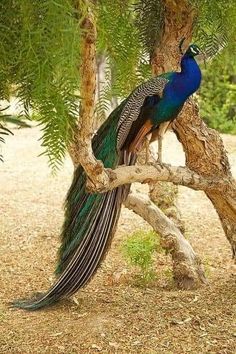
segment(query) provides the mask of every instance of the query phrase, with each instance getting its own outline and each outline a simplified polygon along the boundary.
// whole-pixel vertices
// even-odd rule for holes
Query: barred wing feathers
[[[118,150],[123,146],[128,135],[130,131],[132,124],[139,116],[142,107],[147,96],[157,95],[160,97],[162,97],[163,90],[168,81],[166,75],[153,78],[146,82],[142,84],[131,93],[127,100],[121,113],[119,121],[117,127],[118,132],[117,133],[117,148]]]

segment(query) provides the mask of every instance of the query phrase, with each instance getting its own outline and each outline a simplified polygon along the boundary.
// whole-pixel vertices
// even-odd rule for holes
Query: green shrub
[[[151,231],[146,232],[141,230],[135,232],[130,236],[126,238],[122,245],[122,253],[124,254],[125,258],[130,265],[136,268],[136,283],[139,285],[146,285],[150,282],[155,279],[156,276],[154,268],[154,256],[155,252],[161,252],[160,240],[158,236],[155,232]]]
[[[211,63],[208,63],[206,68],[203,72],[203,80],[200,91],[200,106],[201,114],[203,118],[209,126],[223,133],[227,133],[236,134],[236,126],[235,122],[236,116],[236,64],[228,55],[226,51],[225,53],[214,59],[213,59]]]

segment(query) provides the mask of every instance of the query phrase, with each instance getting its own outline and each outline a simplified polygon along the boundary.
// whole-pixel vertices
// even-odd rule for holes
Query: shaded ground
[[[217,215],[203,193],[189,190],[183,187],[180,189],[179,206],[186,224],[188,238],[205,263],[210,284],[195,291],[179,291],[174,287],[170,275],[170,260],[161,255],[157,262],[158,280],[147,290],[132,285],[129,275],[119,276],[127,267],[120,253],[120,243],[125,236],[137,229],[149,227],[141,219],[124,208],[112,247],[104,264],[89,286],[76,295],[76,302],[66,301],[48,310],[34,313],[30,313],[8,308],[8,302],[13,299],[27,296],[38,290],[45,290],[53,280],[53,272],[58,244],[58,237],[63,219],[62,204],[71,179],[72,167],[69,161],[55,178],[51,176],[45,158],[37,157],[41,150],[38,142],[39,132],[35,129],[15,131],[15,136],[7,139],[7,145],[4,152],[5,162],[0,168],[0,307],[0,353],[115,353],[164,353],[168,354],[205,353],[236,354],[236,296],[235,267],[232,263],[230,249],[222,231]],[[165,141],[166,160],[175,163],[183,163],[183,154],[173,135],[169,134]],[[230,160],[236,176],[236,137],[224,136],[226,147],[230,154]]]

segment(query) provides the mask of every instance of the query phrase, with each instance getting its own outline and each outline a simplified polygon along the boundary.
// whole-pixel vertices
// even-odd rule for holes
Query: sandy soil
[[[125,236],[136,230],[149,227],[144,221],[124,208],[111,249],[105,262],[91,283],[83,290],[76,295],[76,302],[71,300],[65,301],[47,310],[31,313],[9,308],[8,302],[14,298],[27,297],[35,291],[45,290],[53,280],[53,273],[58,245],[58,237],[63,219],[63,200],[71,181],[72,167],[69,159],[56,177],[52,177],[45,157],[37,157],[41,151],[38,139],[40,135],[38,128],[27,130],[15,130],[15,136],[7,138],[7,143],[4,149],[5,163],[1,165],[0,184],[0,353],[99,353],[164,353],[168,354],[203,353],[232,354],[236,353],[236,297],[235,266],[232,262],[230,247],[223,233],[217,216],[210,203],[202,192],[197,192],[181,187],[178,204],[187,228],[186,235],[195,249],[201,256],[205,265],[210,284],[194,291],[180,291],[175,288],[170,276],[170,259],[161,255],[157,262],[157,279],[153,285],[146,289],[135,286],[129,277],[130,270],[125,263],[120,251],[120,245]],[[184,159],[182,149],[171,133],[164,140],[165,160],[174,164],[183,163]],[[234,174],[236,176],[236,137],[223,136]],[[126,270],[126,277],[119,276]]]

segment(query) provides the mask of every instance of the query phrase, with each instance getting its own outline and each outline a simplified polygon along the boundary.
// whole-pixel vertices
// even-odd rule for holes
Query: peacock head
[[[185,53],[183,52],[182,47],[184,40],[185,42],[185,38],[186,37],[182,38],[179,44],[179,50],[184,59],[185,58],[194,58],[195,56],[199,56],[200,60],[203,59],[205,67],[206,67],[206,54],[195,44],[191,44],[188,48]]]
[[[185,40],[185,37],[183,37],[179,43],[179,50],[181,55],[184,55],[190,57],[195,57],[197,55],[202,53],[201,49],[195,44],[190,44],[190,45],[184,54],[183,49],[183,44]]]
[[[188,48],[185,54],[186,55],[190,57],[194,57],[200,54],[202,54],[202,52],[198,46],[194,44],[191,44]]]
[[[185,40],[185,37],[183,37],[180,42],[179,45],[179,50],[181,55],[184,55],[190,57],[194,57],[200,54],[202,54],[202,52],[198,46],[194,44],[191,44],[188,48],[186,52],[184,54],[182,47]]]

